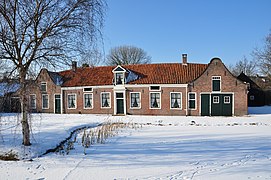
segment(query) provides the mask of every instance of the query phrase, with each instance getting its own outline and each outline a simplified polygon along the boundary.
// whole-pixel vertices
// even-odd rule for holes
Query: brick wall
[[[197,79],[191,84],[190,88],[191,92],[196,92],[197,94],[197,109],[191,111],[191,115],[199,115],[200,113],[200,93],[204,92],[208,92],[211,93],[212,91],[212,76],[221,76],[221,93],[233,93],[234,99],[233,98],[234,110],[234,115],[246,115],[247,113],[247,85],[240,81],[231,74],[227,69],[220,59],[216,58],[210,62],[210,63],[208,67],[204,73]]]

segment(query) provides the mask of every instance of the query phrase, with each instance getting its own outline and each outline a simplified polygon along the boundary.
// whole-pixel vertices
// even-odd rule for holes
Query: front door
[[[60,114],[61,112],[61,95],[59,94],[55,94],[55,112],[56,114]]]
[[[124,93],[122,92],[116,92],[116,114],[124,114]]]
[[[201,94],[201,116],[210,116],[210,94]]]

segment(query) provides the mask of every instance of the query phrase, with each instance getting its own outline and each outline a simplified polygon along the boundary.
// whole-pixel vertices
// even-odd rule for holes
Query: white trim
[[[127,112],[126,111],[126,95],[125,91],[114,91],[114,114],[117,115],[117,100],[119,99],[123,99],[124,107],[124,114],[125,116]],[[123,93],[123,97],[122,98],[118,98],[116,97],[116,93]]]
[[[72,94],[67,94],[67,105],[67,109],[77,109],[77,94],[75,93],[70,93]],[[73,108],[69,108],[69,101],[68,97],[71,95],[75,95],[75,107]]]
[[[54,102],[53,100],[54,104],[54,115],[56,113],[55,110],[56,109],[55,104],[55,98],[56,100],[55,96],[58,95],[60,95],[60,115],[62,112],[62,95],[59,93],[55,93],[54,96]]]
[[[186,107],[190,110],[197,110],[197,93],[195,92],[189,92],[188,95],[188,107]],[[190,99],[189,94],[195,94],[195,99],[193,99],[191,100],[195,100],[195,108],[191,109],[193,108],[189,108],[189,101]]]
[[[94,103],[93,99],[94,95],[93,97],[93,93],[83,93],[83,109],[93,109],[94,108],[94,104],[93,101]],[[91,107],[85,107],[85,95],[92,95],[92,98]]]
[[[49,105],[50,107],[49,102],[49,94],[42,94],[42,109],[49,109]],[[48,96],[48,107],[46,108],[43,107],[43,96]]]
[[[117,65],[117,67],[115,67],[112,71],[113,73],[118,72],[127,72],[125,68],[124,69],[121,65]],[[124,71],[116,71],[117,68],[120,68]]]
[[[161,92],[160,92],[154,91],[156,92],[149,92],[149,109],[161,109],[162,105],[162,101]],[[160,103],[158,108],[155,108],[151,107],[151,94],[154,94],[155,93],[160,95]]]
[[[110,109],[111,107],[111,92],[101,92],[100,95],[100,105],[102,106],[99,106],[103,109]],[[104,93],[109,93],[109,100],[108,104],[109,102],[109,107],[103,107],[102,100],[102,94],[106,94]]]
[[[129,88],[136,87],[134,88],[143,87],[157,86],[164,87],[182,87],[187,88],[188,84],[126,84],[123,86],[127,87],[131,87]],[[97,89],[114,88],[116,86],[112,85],[103,85],[99,86],[86,86],[70,87],[61,87],[61,90],[79,90],[85,88],[92,88],[94,89],[92,90]]]
[[[130,92],[130,101],[129,99],[130,103],[130,109],[141,109],[141,92]],[[131,94],[135,94],[133,93],[139,93],[139,103],[140,101],[139,107],[132,107]]]
[[[170,92],[170,109],[173,110],[182,110],[182,98],[183,100],[182,96],[182,92]],[[180,94],[181,101],[180,102],[180,107],[178,108],[172,108],[171,106],[171,102],[172,98],[171,100],[171,94],[175,94],[174,93]]]
[[[36,105],[37,104],[36,99],[36,94],[30,94],[29,96],[29,100],[30,102],[29,103],[30,109],[36,109],[37,106]],[[35,106],[33,108],[31,105],[31,96],[34,96],[35,97],[34,101],[35,99],[34,103],[35,102]]]
[[[230,104],[231,100],[230,96],[224,96],[224,104]],[[226,101],[226,99],[227,97],[229,101]]]
[[[213,96],[213,100],[212,98],[213,104],[219,104],[220,100],[219,101],[219,96]]]
[[[42,91],[42,88],[40,87],[41,92],[46,92],[47,92],[47,86],[47,82],[43,81],[41,82],[40,82],[41,87],[43,85],[41,84],[45,84],[45,88],[46,90],[44,91]]]

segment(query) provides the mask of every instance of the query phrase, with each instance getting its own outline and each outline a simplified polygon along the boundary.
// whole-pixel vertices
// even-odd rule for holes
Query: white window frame
[[[67,109],[73,109],[77,109],[77,94],[75,93],[70,93],[72,94],[67,94]],[[70,107],[72,108],[69,107],[69,96],[70,96],[73,95],[75,96],[75,103],[74,101],[75,107],[74,108]]]
[[[42,94],[42,105],[42,109],[49,109],[49,98],[49,94]],[[48,98],[48,107],[44,107],[43,104],[44,99],[43,98],[45,96],[47,96]]]
[[[173,110],[175,109],[180,110],[182,109],[182,92],[170,92],[170,109],[174,109]],[[180,107],[179,108],[175,108],[171,106],[172,96],[171,95],[173,94],[180,94]]]
[[[161,96],[161,92],[150,92],[149,95],[149,109],[161,109],[162,105],[162,101],[161,98],[162,100]],[[159,107],[155,108],[156,107],[152,107],[151,100],[151,94],[159,94],[160,98],[160,100]]]
[[[104,109],[110,109],[111,107],[111,92],[105,92],[101,92],[100,96],[101,108]],[[108,104],[109,102],[109,107],[103,107],[102,96],[102,94],[107,94],[108,93],[109,95],[109,99]]]
[[[40,88],[41,92],[47,92],[47,82],[41,82],[41,90]],[[42,85],[45,85],[45,91],[42,90]]]
[[[221,76],[212,76],[212,92],[221,92],[222,86],[221,87],[222,82],[221,84],[222,81]],[[218,91],[213,91],[213,80],[220,80],[220,90]]]
[[[141,109],[141,92],[130,92],[130,109]],[[135,93],[139,94],[139,106],[137,107],[132,107],[132,94],[137,94]]]
[[[31,94],[29,95],[29,99],[30,103],[29,101],[30,109],[36,109],[36,103],[37,105],[36,101],[36,94]],[[34,102],[35,106],[34,107],[30,106],[32,105],[31,102],[31,96],[34,96],[35,98],[34,97],[35,102],[34,100],[35,104]]]
[[[231,100],[231,97],[229,96],[224,96],[224,104],[230,104]],[[228,101],[227,99],[228,97]]]
[[[114,73],[114,75],[115,77],[114,76],[115,81],[115,85],[124,85],[125,83],[125,72],[118,71]],[[122,83],[118,84],[117,83],[118,81],[117,74],[121,74],[122,77],[121,78]]]
[[[192,110],[197,110],[197,93],[195,92],[189,92],[188,95],[187,108],[187,109]],[[195,108],[189,108],[189,102],[190,100],[194,100],[195,102]],[[195,98],[194,99],[190,99],[190,94],[194,94],[195,96]]]
[[[93,109],[94,106],[93,101],[93,93],[84,93],[83,96],[83,101],[84,109]],[[85,104],[85,95],[91,95],[92,97],[91,107],[86,107]]]
[[[219,96],[213,96],[213,104],[219,104],[220,100],[219,101]]]

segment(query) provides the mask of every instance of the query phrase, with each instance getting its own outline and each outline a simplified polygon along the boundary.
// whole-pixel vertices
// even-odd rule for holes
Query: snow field
[[[26,157],[34,158],[32,162],[25,160],[14,162],[0,161],[0,169],[1,179],[231,179],[271,179],[271,115],[253,115],[245,117],[188,117],[154,116],[127,116],[123,117],[98,115],[60,115],[46,114],[40,115],[36,114],[32,116],[33,145],[26,151],[31,154]],[[53,153],[37,158],[36,157],[47,149],[53,147],[68,136],[71,131],[78,127],[86,126],[95,126],[106,121],[117,122],[143,123],[142,128],[130,129],[126,128],[120,129],[117,135],[108,139],[104,144],[95,144],[86,149],[86,155],[84,155],[84,149],[81,145],[81,133],[74,144],[75,149],[70,151],[69,155],[62,155]],[[11,126],[10,121],[16,122],[16,117],[2,115],[1,126],[1,132],[0,151],[15,149],[21,156],[26,155],[20,145],[21,141],[20,128]],[[7,126],[12,128],[6,130]]]

